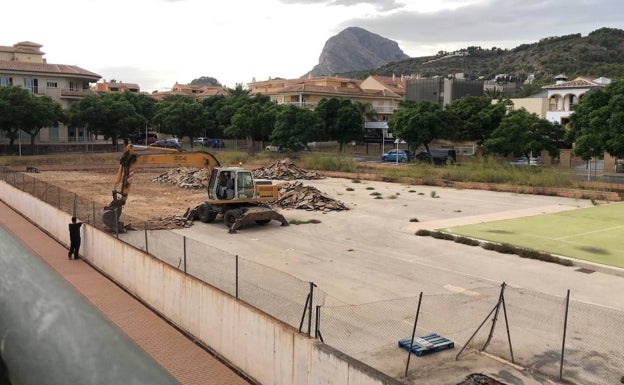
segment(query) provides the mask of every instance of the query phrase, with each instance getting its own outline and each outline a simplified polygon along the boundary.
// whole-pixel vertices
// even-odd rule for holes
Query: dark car
[[[204,145],[211,148],[225,148],[225,144],[223,140],[219,139],[214,139],[212,140],[206,144]]]
[[[430,149],[431,152],[423,151],[415,155],[415,160],[421,162],[426,162],[436,164],[436,165],[453,164],[456,162],[456,154],[455,150],[451,149]]]
[[[153,147],[169,148],[180,149],[182,148],[180,144],[176,141],[172,140],[159,140],[150,145]]]

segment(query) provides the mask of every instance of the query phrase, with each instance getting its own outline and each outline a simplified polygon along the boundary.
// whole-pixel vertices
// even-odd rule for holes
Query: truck
[[[240,228],[252,223],[263,225],[273,220],[280,221],[282,226],[287,226],[288,222],[282,215],[271,208],[270,203],[277,201],[279,197],[278,187],[269,180],[255,180],[252,172],[241,167],[222,167],[217,158],[208,152],[200,151],[187,152],[174,149],[145,147],[128,144],[119,160],[119,166],[112,193],[113,200],[102,209],[102,221],[109,229],[118,231],[125,227],[120,218],[130,191],[132,176],[139,164],[182,166],[194,166],[208,169],[210,175],[207,190],[207,199],[189,211],[185,216],[189,219],[198,219],[205,223],[215,222],[219,216],[228,228],[230,233],[234,233]],[[146,152],[138,152],[137,148]]]

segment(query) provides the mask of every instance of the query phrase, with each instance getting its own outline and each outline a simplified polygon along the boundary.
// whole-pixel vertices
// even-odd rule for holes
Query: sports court
[[[624,237],[624,203],[613,203],[596,206],[541,215],[454,227],[446,229],[452,233],[478,239],[501,243],[506,243],[563,256],[616,267],[624,267],[624,245],[622,241]]]

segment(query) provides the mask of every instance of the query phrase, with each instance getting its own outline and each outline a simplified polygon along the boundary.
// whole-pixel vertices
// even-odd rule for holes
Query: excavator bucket
[[[237,218],[229,229],[229,233],[236,233],[236,230],[249,224],[254,222],[261,225],[268,223],[272,220],[275,220],[281,222],[281,226],[288,226],[289,224],[285,217],[277,212],[266,206],[260,206],[256,207],[252,207],[245,211],[241,216]]]
[[[122,212],[122,207],[106,206],[102,212],[102,220],[105,225],[109,228],[114,231],[122,231],[123,227],[123,223],[119,222],[120,217]]]

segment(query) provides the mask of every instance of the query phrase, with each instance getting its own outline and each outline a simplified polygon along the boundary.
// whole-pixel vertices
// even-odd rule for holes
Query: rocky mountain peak
[[[404,60],[410,58],[399,47],[396,42],[358,27],[349,27],[329,39],[325,44],[319,58],[319,64],[314,67],[310,72],[304,75],[321,76],[333,75],[347,72],[368,70],[376,68],[391,62]]]

